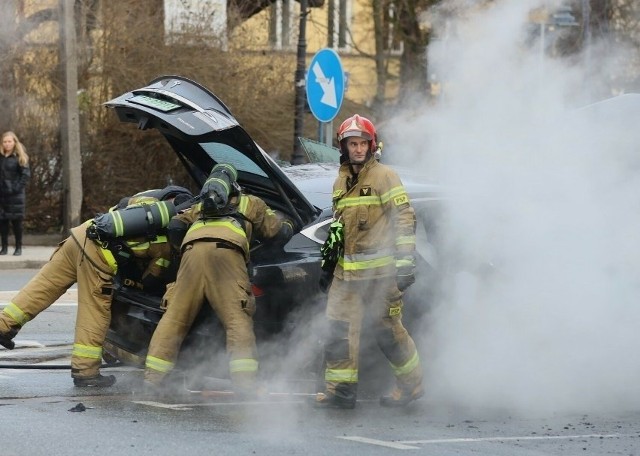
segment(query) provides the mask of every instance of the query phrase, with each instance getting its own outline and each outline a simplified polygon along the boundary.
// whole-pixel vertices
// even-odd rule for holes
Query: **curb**
[[[7,255],[0,256],[0,270],[21,269],[40,269],[49,261],[56,247],[45,245],[32,246],[34,245],[24,245],[21,256],[13,256],[10,251]]]
[[[54,247],[66,237],[61,234],[23,234],[23,246],[49,246]],[[12,240],[10,237],[10,241]]]
[[[63,239],[62,235],[58,234],[25,234],[23,237],[23,248],[21,256],[12,256],[13,247],[12,238],[9,239],[9,251],[6,255],[0,256],[0,270],[23,269],[40,269],[47,263],[57,246]]]
[[[39,269],[43,267],[49,260],[17,260],[15,261],[8,261],[0,262],[0,270],[21,269]]]

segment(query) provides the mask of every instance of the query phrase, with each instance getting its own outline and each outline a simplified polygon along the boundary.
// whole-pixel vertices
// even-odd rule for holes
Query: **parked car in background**
[[[299,348],[301,335],[308,338],[309,356],[296,367],[302,370],[313,369],[318,346],[311,325],[314,317],[322,313],[326,295],[320,293],[317,285],[320,273],[320,248],[325,239],[331,218],[331,191],[338,167],[336,149],[316,143],[312,163],[293,166],[281,166],[256,144],[219,98],[197,82],[178,76],[162,76],[142,87],[123,94],[106,103],[122,121],[136,124],[142,131],[156,129],[164,136],[180,159],[197,187],[201,186],[215,163],[231,163],[238,169],[238,181],[246,193],[261,197],[269,206],[296,222],[296,234],[285,246],[272,246],[255,241],[251,246],[252,285],[256,300],[255,329],[259,347],[282,345],[273,351],[280,356],[295,344]],[[160,298],[125,286],[117,281],[112,307],[112,319],[105,346],[106,358],[138,366],[143,365],[149,340],[163,312],[160,308]],[[437,274],[436,249],[433,241],[436,237],[434,221],[443,197],[442,189],[399,170],[418,215],[418,264],[421,283],[434,281]],[[182,347],[178,367],[208,366],[213,374],[224,377],[227,363],[217,358],[225,353],[212,347],[224,348],[224,333],[208,305],[204,306]],[[410,321],[416,321],[426,309],[428,299],[423,294],[416,305],[406,306],[415,315]]]

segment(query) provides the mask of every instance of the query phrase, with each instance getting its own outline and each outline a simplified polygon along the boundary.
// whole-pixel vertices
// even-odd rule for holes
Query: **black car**
[[[252,283],[258,309],[254,318],[262,368],[267,351],[279,358],[289,356],[292,346],[305,352],[294,369],[308,369],[318,352],[317,334],[313,326],[314,317],[322,313],[326,295],[320,293],[317,285],[320,273],[320,247],[325,240],[331,216],[331,191],[338,167],[337,160],[286,167],[277,163],[255,143],[220,99],[200,84],[179,76],[164,76],[151,81],[147,86],[126,93],[106,103],[108,107],[113,108],[121,121],[135,123],[142,130],[156,129],[166,138],[198,187],[202,185],[214,165],[221,162],[233,164],[238,170],[238,180],[245,192],[260,197],[271,207],[295,221],[297,234],[284,246],[277,247],[255,242],[251,247]],[[143,366],[148,344],[162,313],[159,297],[120,285],[117,280],[116,290],[112,305],[112,320],[105,344],[105,358],[139,366]],[[434,280],[437,256],[434,249],[435,226],[433,222],[443,194],[440,187],[423,183],[418,176],[411,176],[399,170],[418,214],[418,264],[421,284]],[[204,305],[201,313],[183,344],[178,366],[204,365],[219,376],[224,376],[227,363],[218,358],[224,355],[224,337],[224,332],[208,306]],[[420,293],[419,305],[410,306],[418,313],[423,313],[426,304],[424,294]],[[327,150],[316,156],[330,157],[338,151],[327,146]]]

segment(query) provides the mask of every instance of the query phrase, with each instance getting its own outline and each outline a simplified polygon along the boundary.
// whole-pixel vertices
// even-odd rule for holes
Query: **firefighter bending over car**
[[[415,214],[405,189],[396,172],[378,161],[380,152],[375,128],[371,121],[357,114],[343,121],[337,132],[341,153],[341,165],[332,193],[334,217],[327,240],[322,248],[323,260],[320,288],[328,292],[327,315],[329,323],[329,334],[325,344],[325,390],[316,394],[314,405],[318,407],[355,408],[357,394],[359,343],[362,323],[365,313],[373,318],[376,341],[389,362],[396,378],[396,386],[390,394],[379,398],[382,406],[403,406],[423,395],[422,371],[416,346],[402,323],[402,295],[404,290],[414,282]]]
[[[168,201],[161,201],[148,192],[132,196],[127,207],[110,211],[71,229],[69,236],[59,244],[50,259],[4,309],[0,315],[0,345],[12,350],[15,345],[13,339],[22,327],[62,296],[74,283],[78,284],[78,302],[74,341],[71,358],[71,375],[76,387],[110,387],[116,380],[114,375],[102,376],[99,371],[102,363],[103,343],[111,320],[111,304],[114,277],[120,268],[129,265],[131,261],[144,259],[147,266],[141,275],[141,288],[164,287],[163,282],[171,279],[167,276],[170,266],[171,250],[166,237],[161,232],[176,210],[172,200],[178,195],[183,196],[190,193],[181,187],[172,186],[155,192],[164,196]],[[154,224],[148,223],[150,213],[155,215]]]
[[[163,390],[163,379],[173,369],[181,345],[206,299],[226,330],[226,347],[229,358],[229,371],[234,391],[242,398],[254,394],[258,363],[253,321],[255,302],[248,273],[249,251],[253,236],[284,244],[293,234],[292,222],[279,216],[258,197],[242,193],[237,182],[237,170],[229,164],[217,164],[204,184],[200,195],[201,201],[173,218],[168,227],[168,235],[171,245],[182,252],[180,265],[175,283],[167,286],[167,291],[163,299],[166,309],[151,339],[145,365],[145,386],[151,393]]]

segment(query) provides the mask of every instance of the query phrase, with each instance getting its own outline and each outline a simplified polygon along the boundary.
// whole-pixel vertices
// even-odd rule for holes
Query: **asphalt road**
[[[167,456],[184,453],[190,455],[355,455],[398,454],[523,456],[540,455],[640,455],[640,410],[616,410],[605,414],[588,411],[568,415],[518,416],[507,410],[487,409],[465,410],[442,402],[430,396],[403,409],[381,409],[375,398],[359,400],[356,410],[314,410],[309,403],[310,385],[294,382],[267,385],[270,394],[255,402],[235,402],[229,395],[191,390],[187,386],[174,396],[160,400],[142,394],[140,369],[120,366],[108,368],[104,372],[116,375],[119,381],[113,389],[101,390],[73,388],[68,367],[76,305],[73,291],[23,328],[17,339],[18,348],[12,351],[0,350],[0,452],[1,456],[80,455],[94,454]],[[35,271],[4,271],[0,279],[0,306],[4,306],[16,287],[26,282]]]

